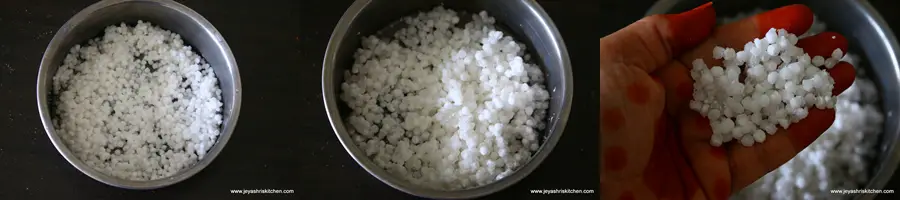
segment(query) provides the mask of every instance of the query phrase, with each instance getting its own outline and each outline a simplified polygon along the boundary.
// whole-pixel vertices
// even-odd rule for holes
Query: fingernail
[[[824,32],[819,34],[799,40],[797,46],[801,48],[812,57],[817,56],[830,57],[832,53],[835,49],[840,48],[843,52],[847,52],[848,46],[849,45],[845,37],[838,33],[834,32]]]
[[[686,12],[675,14],[663,15],[669,22],[669,30],[673,37],[676,44],[673,45],[676,52],[672,53],[677,55],[686,50],[694,47],[707,39],[711,35],[712,31],[716,24],[716,14],[711,2],[710,2]]]
[[[772,28],[779,29],[784,29],[793,34],[800,35],[807,31],[811,26],[813,22],[813,12],[807,7],[800,4],[791,5],[782,7],[757,15],[755,19],[757,23],[759,34],[760,36],[764,36],[768,30]]]

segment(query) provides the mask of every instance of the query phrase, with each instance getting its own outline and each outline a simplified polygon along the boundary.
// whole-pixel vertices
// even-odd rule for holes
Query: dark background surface
[[[39,119],[35,97],[35,83],[42,53],[58,28],[77,12],[96,1],[90,0],[0,0],[0,199],[232,199],[237,198],[332,199],[370,199],[377,197],[392,199],[406,199],[411,197],[380,182],[356,164],[343,148],[333,133],[324,110],[321,92],[322,57],[332,29],[352,0],[276,1],[210,0],[180,0],[214,24],[226,39],[236,57],[242,78],[244,93],[240,118],[234,134],[223,151],[206,169],[185,181],[166,188],[150,191],[133,191],[107,186],[84,175],[65,161],[49,141]],[[597,94],[599,23],[599,1],[553,0],[540,2],[554,20],[567,43],[574,70],[576,90],[573,107],[565,133],[553,152],[535,172],[517,184],[488,198],[513,197],[519,199],[571,197],[581,199],[597,199],[587,195],[531,195],[529,189],[597,189],[598,170],[597,140],[598,105]],[[230,195],[230,189],[292,189],[297,193],[290,195]]]

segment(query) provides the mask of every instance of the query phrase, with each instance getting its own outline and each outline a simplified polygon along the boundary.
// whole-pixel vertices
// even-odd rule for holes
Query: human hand
[[[834,110],[810,108],[807,118],[767,137],[766,141],[747,148],[736,141],[716,147],[710,145],[711,130],[709,120],[689,108],[688,103],[692,98],[693,82],[689,72],[692,61],[700,57],[710,66],[721,65],[722,61],[711,58],[714,46],[723,46],[741,50],[748,41],[763,37],[770,28],[782,29],[799,36],[809,29],[813,21],[813,14],[808,7],[801,5],[786,6],[735,22],[716,27],[712,2],[690,11],[681,14],[649,16],[601,39],[600,70],[601,190],[603,199],[724,199],[791,159],[829,128],[836,117]],[[848,46],[845,38],[838,33],[827,32],[799,40],[797,45],[811,56],[830,56],[834,49],[839,48],[846,52]],[[855,70],[849,63],[842,62],[828,70],[835,82],[833,94],[840,94],[854,82]]]

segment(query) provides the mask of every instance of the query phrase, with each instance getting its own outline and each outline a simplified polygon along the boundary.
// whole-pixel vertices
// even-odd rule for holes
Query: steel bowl
[[[67,161],[83,173],[96,180],[112,186],[129,189],[153,189],[168,186],[185,180],[205,168],[221,152],[235,128],[241,104],[241,84],[237,64],[229,47],[220,33],[202,16],[184,5],[170,0],[103,0],[84,9],[75,15],[62,26],[51,40],[43,55],[37,80],[37,102],[40,116],[43,126],[54,146]],[[183,40],[205,59],[213,69],[221,87],[223,98],[223,124],[217,141],[200,161],[170,177],[147,181],[136,181],[123,179],[104,174],[81,161],[66,145],[56,132],[51,117],[53,108],[48,102],[52,79],[70,48],[102,34],[105,27],[122,23],[136,23],[140,19],[181,35]]]
[[[521,180],[533,171],[550,153],[563,133],[571,107],[573,88],[571,66],[564,42],[552,20],[534,0],[469,0],[455,1],[429,0],[357,0],[347,10],[334,29],[325,54],[322,78],[322,87],[325,105],[329,119],[336,135],[350,155],[363,168],[378,179],[396,189],[419,197],[443,199],[474,198],[490,194],[506,188]],[[548,122],[548,126],[542,134],[542,143],[540,149],[532,156],[531,161],[509,176],[489,184],[469,189],[452,191],[437,190],[415,185],[394,176],[375,164],[358,146],[348,133],[343,116],[350,111],[338,98],[344,71],[352,66],[354,52],[361,47],[360,40],[362,36],[372,35],[385,27],[389,27],[403,17],[431,9],[442,4],[447,8],[472,13],[484,10],[497,19],[500,28],[513,36],[519,41],[528,45],[529,52],[543,68],[546,75],[547,87],[551,95]]]
[[[864,188],[834,188],[838,189],[882,189],[891,178],[900,163],[900,149],[897,145],[900,140],[900,117],[894,114],[900,112],[900,93],[896,92],[900,86],[900,66],[897,53],[900,49],[897,40],[885,21],[867,1],[853,0],[832,0],[828,1],[802,0],[738,0],[734,1],[717,1],[714,5],[719,16],[733,16],[737,14],[751,11],[756,8],[771,9],[791,4],[805,4],[827,25],[828,30],[840,33],[846,37],[850,45],[849,51],[860,56],[862,62],[859,67],[863,67],[878,89],[881,97],[880,105],[884,114],[883,132],[879,139],[880,143],[874,148],[879,154],[870,165],[871,178]],[[700,5],[706,2],[701,0],[661,0],[652,6],[646,15],[679,13]],[[873,199],[876,194],[855,194],[854,199]]]

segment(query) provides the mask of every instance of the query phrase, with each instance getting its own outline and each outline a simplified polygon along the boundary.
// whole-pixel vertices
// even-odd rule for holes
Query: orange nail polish
[[[809,37],[798,41],[797,46],[803,48],[805,52],[809,54],[812,57],[817,56],[830,57],[834,49],[840,48],[843,52],[847,52],[848,45],[849,45],[845,37],[835,32],[825,32]]]
[[[811,26],[813,22],[813,12],[807,7],[800,4],[796,4],[779,8],[757,15],[755,19],[757,23],[759,35],[763,37],[770,28],[784,29],[793,34],[800,35],[807,31]]]
[[[677,55],[699,44],[707,39],[711,35],[712,31],[716,24],[715,18],[716,18],[715,10],[712,6],[712,1],[703,5],[683,13],[665,15],[669,22],[669,30],[673,37],[676,44],[672,44],[675,50],[674,55]]]

